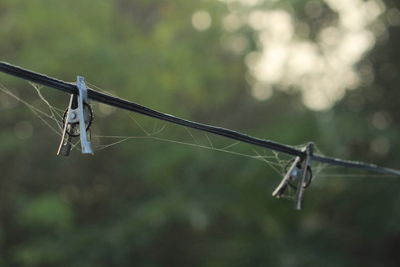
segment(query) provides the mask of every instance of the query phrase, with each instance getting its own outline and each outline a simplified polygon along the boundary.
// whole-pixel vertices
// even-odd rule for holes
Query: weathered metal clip
[[[69,105],[67,109],[64,113],[63,120],[63,129],[61,141],[58,149],[57,154],[58,155],[68,156],[71,150],[72,146],[71,141],[72,137],[80,136],[81,150],[83,154],[94,154],[92,148],[90,140],[90,132],[89,132],[93,117],[93,113],[88,100],[87,89],[84,78],[85,77],[77,76],[77,80],[76,85],[78,89],[78,95],[71,94]]]
[[[300,210],[302,209],[304,190],[310,185],[312,178],[312,168],[311,168],[313,149],[313,143],[309,143],[303,150],[305,153],[305,157],[297,156],[294,160],[283,178],[280,183],[277,187],[272,194],[274,197],[281,198],[287,192],[289,187],[292,187],[296,189],[296,192],[294,198],[295,205],[295,209]],[[293,181],[297,181],[297,186],[291,185]]]

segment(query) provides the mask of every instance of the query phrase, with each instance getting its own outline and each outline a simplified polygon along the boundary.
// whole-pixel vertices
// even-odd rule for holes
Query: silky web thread
[[[25,106],[41,121],[47,126],[50,130],[61,138],[62,134],[62,125],[61,123],[64,111],[52,106],[42,94],[41,91],[41,87],[35,84],[30,83],[35,90],[40,100],[45,103],[48,108],[48,113],[45,111],[40,109],[29,103],[9,90],[0,82],[0,91],[6,95],[14,99]],[[72,149],[80,150],[78,146],[81,140],[77,140],[79,141],[72,143]]]
[[[156,129],[157,121],[154,125],[152,132],[145,129],[135,118],[132,114],[128,114],[129,117],[139,129],[143,132],[143,136],[114,136],[96,135],[92,137],[106,139],[104,138],[113,139],[118,139],[115,142],[98,146],[95,150],[101,150],[115,145],[120,144],[126,141],[134,139],[149,139],[194,147],[209,150],[226,153],[258,160],[264,162],[270,166],[275,172],[281,176],[285,166],[287,162],[279,159],[278,153],[271,151],[271,155],[262,155],[253,149],[254,155],[250,154],[241,153],[236,151],[228,150],[242,143],[240,142],[235,142],[220,148],[215,147],[211,139],[208,134],[204,134],[205,137],[209,145],[203,145],[196,139],[191,130],[187,127],[183,127],[187,133],[189,137],[193,140],[193,143],[179,141],[161,137],[157,136],[164,131],[164,129],[167,127],[165,123],[160,129]],[[88,85],[102,92],[110,95],[117,96],[117,95],[103,89],[91,83],[87,82]],[[264,153],[268,152],[265,148]]]
[[[169,143],[182,145],[234,155],[244,157],[263,162],[267,165],[276,173],[280,176],[284,175],[292,159],[284,159],[280,157],[280,153],[273,151],[264,150],[262,154],[253,148],[253,155],[231,150],[243,142],[235,142],[220,148],[216,147],[208,134],[203,134],[209,145],[200,144],[191,131],[187,127],[183,127],[194,143],[180,141],[161,137],[160,134],[167,128],[166,124],[158,128],[155,123],[152,131],[146,130],[135,118],[132,114],[127,114],[132,121],[144,135],[93,135],[96,141],[107,142],[102,144],[95,145],[93,150],[99,151],[121,144],[130,140],[138,140],[149,139]],[[29,82],[36,92],[38,97],[48,108],[47,112],[36,107],[10,91],[4,85],[0,83],[0,91],[24,105],[49,128],[52,132],[61,138],[62,132],[62,121],[64,110],[51,105],[41,92],[42,86]],[[396,175],[384,174],[341,174],[337,172],[333,173],[324,173],[328,170],[337,169],[339,168],[321,163],[313,162],[313,179],[320,177],[397,177]],[[93,84],[87,82],[88,85],[110,95],[117,96],[116,94],[105,90]],[[73,149],[80,150],[79,142],[79,137],[77,141],[71,145]],[[317,153],[322,155],[318,147],[314,147]],[[295,147],[302,148],[307,144],[303,144]],[[113,139],[112,143],[106,140]]]
[[[143,135],[93,135],[92,138],[94,138],[98,141],[106,141],[114,138],[113,142],[109,142],[96,145],[94,148],[95,151],[103,150],[123,143],[129,140],[151,139],[158,141],[188,146],[225,153],[257,160],[264,162],[270,166],[277,174],[282,175],[282,172],[287,161],[281,160],[276,152],[272,151],[268,156],[266,148],[263,155],[253,149],[254,154],[246,154],[231,150],[242,142],[235,142],[219,148],[214,145],[208,134],[204,134],[207,141],[208,145],[201,144],[187,127],[183,127],[187,134],[193,141],[193,143],[180,141],[162,137],[160,135],[167,126],[165,124],[157,128],[158,122],[155,123],[152,131],[147,130],[136,120],[132,114],[128,114],[130,119],[143,133]],[[47,108],[47,110],[43,110],[33,105],[10,91],[2,84],[0,84],[0,90],[5,94],[13,98],[25,106],[38,118],[54,133],[61,138],[63,128],[61,123],[63,116],[64,110],[53,106],[50,103],[41,92],[42,86],[29,82],[29,83],[35,90],[39,99]],[[115,95],[108,91],[102,89],[95,85],[88,83],[91,86],[101,91],[111,95]],[[79,140],[72,144],[74,149],[80,150],[79,144]]]

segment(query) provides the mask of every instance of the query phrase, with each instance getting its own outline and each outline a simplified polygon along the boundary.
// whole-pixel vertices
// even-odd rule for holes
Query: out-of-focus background
[[[83,156],[76,150],[68,157],[56,157],[60,131],[56,122],[68,102],[69,95],[0,74],[0,266],[326,266],[399,266],[400,226],[400,184],[397,178],[338,168],[324,168],[306,192],[304,211],[296,212],[290,200],[278,200],[270,197],[285,167],[284,157],[191,130],[94,103],[93,141],[96,147],[95,156]],[[108,93],[184,118],[237,130],[255,136],[293,145],[314,141],[323,154],[400,168],[399,113],[400,23],[399,2],[394,0],[212,0],[164,0],[48,1],[0,0],[0,52],[2,60],[72,82],[80,75]]]

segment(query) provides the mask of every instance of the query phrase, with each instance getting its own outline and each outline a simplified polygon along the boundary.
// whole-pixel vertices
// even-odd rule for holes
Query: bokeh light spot
[[[387,21],[389,25],[394,26],[400,26],[400,11],[396,8],[391,8],[387,13]]]
[[[253,84],[252,90],[251,92],[253,97],[258,100],[263,101],[268,99],[272,97],[273,93],[273,92],[272,88],[268,85],[263,85],[258,83],[254,85]]]
[[[199,31],[204,31],[210,28],[212,21],[212,19],[210,15],[207,11],[201,10],[197,11],[192,15],[192,24],[195,29]]]
[[[385,155],[389,152],[390,148],[390,144],[389,140],[385,137],[378,137],[371,142],[370,147],[373,152],[379,155]]]

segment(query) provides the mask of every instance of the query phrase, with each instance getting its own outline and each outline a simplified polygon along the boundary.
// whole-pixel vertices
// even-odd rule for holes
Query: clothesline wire
[[[168,122],[221,136],[234,140],[250,144],[304,159],[307,156],[305,152],[294,147],[276,142],[251,136],[232,130],[200,123],[173,116],[118,97],[113,96],[88,88],[88,98],[101,103],[118,108],[134,112]],[[4,62],[0,62],[0,71],[7,74],[26,80],[52,88],[71,94],[78,94],[78,90],[76,84],[63,81],[29,70]],[[400,171],[393,169],[378,166],[374,164],[346,160],[315,154],[311,156],[312,161],[338,166],[376,172],[386,174],[392,174],[400,176]]]

